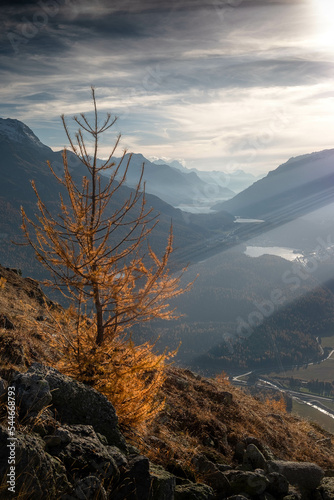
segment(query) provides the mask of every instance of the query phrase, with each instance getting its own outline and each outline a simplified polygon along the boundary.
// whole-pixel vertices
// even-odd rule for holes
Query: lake
[[[251,257],[259,257],[266,254],[278,256],[290,261],[294,261],[298,257],[302,258],[303,254],[300,253],[294,249],[284,247],[272,246],[263,247],[259,246],[247,246],[246,250],[243,252],[247,255]]]

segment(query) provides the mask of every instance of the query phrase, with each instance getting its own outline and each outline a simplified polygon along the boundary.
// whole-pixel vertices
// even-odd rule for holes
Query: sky
[[[44,143],[57,150],[67,145],[60,118],[63,113],[71,120],[71,116],[84,112],[90,118],[92,107],[90,86],[95,86],[101,119],[107,111],[118,116],[113,132],[122,134],[122,147],[151,159],[180,160],[186,167],[229,172],[240,169],[258,175],[272,170],[291,157],[334,147],[334,0],[111,0],[42,0],[32,1],[4,0],[0,8],[0,116],[19,119],[26,123]],[[107,157],[115,137],[111,132],[101,140],[99,157]]]

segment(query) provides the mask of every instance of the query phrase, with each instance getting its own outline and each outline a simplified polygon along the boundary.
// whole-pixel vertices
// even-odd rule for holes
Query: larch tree
[[[100,123],[94,88],[92,88],[94,115],[90,122],[84,113],[73,118],[79,128],[73,139],[64,116],[62,122],[72,151],[85,169],[86,173],[79,184],[70,169],[67,149],[63,151],[63,175],[57,175],[49,161],[48,166],[65,194],[60,196],[60,212],[54,215],[41,198],[33,180],[32,185],[37,198],[38,213],[35,220],[29,219],[22,207],[22,228],[27,241],[33,248],[39,261],[50,271],[53,279],[50,283],[71,298],[76,307],[76,328],[65,334],[62,329],[57,338],[61,367],[67,372],[105,392],[116,405],[118,412],[127,416],[127,422],[131,411],[135,420],[143,413],[142,420],[149,418],[160,407],[155,402],[155,394],[163,380],[163,367],[166,355],[157,356],[153,352],[154,344],[147,342],[139,346],[134,345],[129,334],[134,324],[158,318],[169,319],[175,318],[175,312],[169,308],[168,300],[187,290],[179,286],[183,271],[174,276],[168,270],[168,261],[172,251],[172,229],[169,234],[164,254],[159,258],[148,243],[148,238],[158,220],[152,216],[152,209],[146,209],[145,191],[142,181],[144,165],[135,190],[127,191],[123,188],[131,161],[131,154],[127,158],[126,150],[115,164],[114,155],[121,139],[118,134],[108,160],[99,160],[99,138],[115,124],[117,118],[112,118],[110,114]],[[91,140],[91,147],[87,147],[87,135]],[[119,204],[111,203],[117,197]]]

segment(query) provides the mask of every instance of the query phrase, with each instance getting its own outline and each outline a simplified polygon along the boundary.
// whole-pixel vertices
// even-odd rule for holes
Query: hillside
[[[269,220],[278,220],[283,219],[290,220],[304,214],[331,203],[334,191],[334,179],[333,168],[334,150],[332,149],[292,158],[242,192],[237,195],[232,199],[216,205],[216,209],[223,209],[235,215],[245,217]]]
[[[47,334],[54,326],[55,311],[60,311],[60,307],[47,300],[36,281],[21,276],[15,271],[0,267],[0,313],[1,317],[0,370],[2,393],[0,441],[6,439],[6,404],[5,394],[6,380],[15,387],[21,399],[16,423],[17,451],[21,458],[17,463],[17,484],[25,494],[19,498],[46,499],[71,498],[99,498],[118,500],[213,500],[229,498],[236,494],[256,500],[259,494],[266,492],[266,498],[283,499],[289,492],[296,499],[327,500],[333,498],[334,477],[333,436],[316,425],[286,413],[284,400],[256,399],[231,385],[224,375],[213,379],[206,379],[185,369],[168,368],[164,385],[160,396],[165,399],[165,408],[151,424],[138,430],[127,427],[122,428],[126,441],[119,430],[113,408],[98,392],[40,364],[51,365],[57,361],[57,354],[48,348]],[[0,454],[0,474],[5,473],[4,446]],[[1,498],[7,498],[5,484],[3,479]],[[86,490],[86,497],[80,496]]]
[[[319,264],[317,271],[307,274],[304,280],[293,274],[300,269],[297,264],[273,255],[265,255],[255,258],[244,255],[242,246],[233,250],[226,251],[190,267],[186,276],[190,280],[197,278],[191,290],[173,302],[183,316],[171,324],[156,322],[152,325],[142,326],[138,331],[139,338],[155,338],[156,334],[160,335],[159,346],[162,350],[165,346],[176,348],[181,341],[176,360],[182,366],[188,366],[212,375],[223,370],[234,374],[253,369],[276,368],[320,360],[322,355],[317,340],[318,336],[331,336],[334,330],[334,309],[333,292],[326,282],[333,274],[334,258],[329,256],[327,260]]]

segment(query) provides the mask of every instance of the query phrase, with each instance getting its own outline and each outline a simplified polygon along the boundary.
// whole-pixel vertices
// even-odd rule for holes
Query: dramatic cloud
[[[118,130],[122,131],[125,145],[145,155],[183,158],[189,166],[212,168],[243,168],[256,171],[270,170],[292,155],[331,147],[334,107],[332,87],[334,45],[329,44],[331,30],[325,15],[317,6],[329,0],[278,1],[232,0],[211,0],[203,5],[202,0],[161,1],[145,0],[84,1],[68,0],[11,1],[1,3],[0,45],[2,93],[0,115],[21,119],[27,123],[44,142],[55,148],[61,148],[65,139],[58,117],[62,113],[71,114],[91,111],[89,88],[92,84],[96,87],[101,110],[110,110],[119,115]]]

